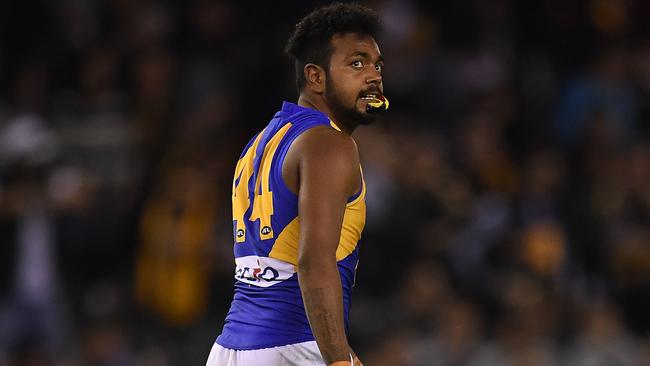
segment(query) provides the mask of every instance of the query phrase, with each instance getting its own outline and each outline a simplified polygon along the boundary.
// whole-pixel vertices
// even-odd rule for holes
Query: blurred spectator
[[[142,246],[138,253],[135,282],[136,300],[144,309],[154,312],[170,325],[181,326],[189,326],[202,316],[207,309],[212,263],[214,259],[211,253],[210,245],[215,245],[212,240],[215,212],[213,204],[215,195],[210,184],[212,181],[204,176],[197,169],[185,168],[172,168],[161,177],[160,191],[147,202],[143,215],[141,225]]]
[[[575,345],[568,350],[563,363],[578,366],[599,364],[642,365],[642,356],[635,341],[629,336],[622,326],[614,308],[603,304],[592,304],[584,311],[579,333],[575,341]]]
[[[483,330],[481,316],[471,304],[460,302],[452,302],[438,309],[440,325],[434,335],[419,340],[414,346],[416,358],[412,365],[459,365],[475,363],[480,360],[476,359],[482,346]]]
[[[590,138],[605,143],[621,143],[632,137],[637,117],[636,99],[629,83],[628,51],[620,46],[613,46],[603,49],[594,61],[590,69],[586,74],[569,81],[560,99],[555,124],[557,138],[570,144]]]

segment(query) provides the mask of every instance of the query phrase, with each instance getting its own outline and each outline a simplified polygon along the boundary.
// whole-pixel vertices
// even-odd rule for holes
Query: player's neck
[[[345,124],[345,121],[339,121],[332,111],[323,100],[318,98],[314,98],[304,94],[300,94],[297,104],[303,107],[311,108],[320,111],[326,115],[340,128],[342,132],[348,135],[351,135],[353,131],[355,126],[352,127]]]

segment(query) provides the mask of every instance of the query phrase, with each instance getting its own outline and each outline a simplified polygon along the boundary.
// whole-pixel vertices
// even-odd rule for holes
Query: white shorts
[[[214,343],[207,361],[206,366],[326,366],[315,341],[310,341],[301,343],[269,348],[254,350],[236,350],[228,349]]]

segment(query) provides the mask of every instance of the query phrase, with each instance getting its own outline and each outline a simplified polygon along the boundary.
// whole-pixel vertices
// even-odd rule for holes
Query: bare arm
[[[311,328],[323,357],[328,364],[343,361],[349,366],[351,350],[346,337],[343,316],[342,286],[336,260],[336,255],[347,198],[360,188],[360,177],[358,155],[355,144],[350,137],[330,129],[321,129],[317,128],[302,135],[295,152],[298,156],[299,214],[301,226],[298,265],[298,277],[305,307]]]

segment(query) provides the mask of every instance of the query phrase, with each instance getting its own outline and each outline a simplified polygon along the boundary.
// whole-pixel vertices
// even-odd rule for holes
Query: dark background
[[[392,106],[381,122],[356,130],[368,188],[368,215],[352,310],[351,343],[366,365],[649,365],[650,356],[650,143],[650,3],[644,0],[520,1],[463,0],[459,1],[368,1],[385,21],[386,33],[378,42],[386,60],[385,90]],[[249,138],[266,124],[284,100],[296,101],[292,65],[281,50],[297,20],[322,2],[146,1],[40,1],[0,2],[0,365],[203,365],[232,298],[231,180],[236,159]]]

